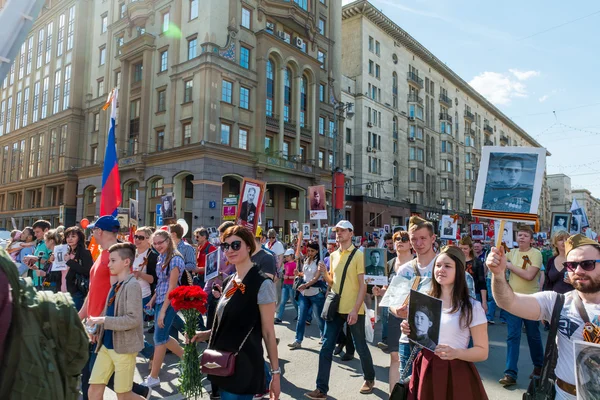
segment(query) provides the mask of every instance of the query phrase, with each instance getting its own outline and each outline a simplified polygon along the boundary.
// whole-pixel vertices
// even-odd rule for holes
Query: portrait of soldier
[[[498,158],[492,153],[490,157],[490,171],[496,170],[495,179],[490,182],[491,177],[488,173],[488,180],[486,184],[483,200],[483,209],[508,212],[529,213],[530,211],[533,193],[533,179],[525,183],[523,174],[526,170],[525,160],[522,155],[514,154],[505,154]],[[530,167],[534,168],[535,164]]]

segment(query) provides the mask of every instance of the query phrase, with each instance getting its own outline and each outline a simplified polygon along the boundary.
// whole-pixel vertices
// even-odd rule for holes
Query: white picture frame
[[[600,383],[598,380],[598,371],[595,366],[600,355],[600,344],[577,340],[573,340],[573,359],[575,375],[575,380],[577,392],[577,399],[596,399],[600,388]]]
[[[458,227],[458,221],[454,221],[451,215],[443,215],[441,220],[440,235],[440,239],[451,240],[456,240],[456,238]]]
[[[319,185],[317,186],[308,186],[309,210],[309,215],[311,220],[327,220],[327,211],[326,200],[325,185]]]
[[[553,212],[551,218],[551,223],[550,238],[557,232],[562,230],[568,233],[570,232],[571,226],[572,217],[572,213],[568,212]]]
[[[513,222],[509,221],[505,222],[504,230],[502,234],[503,238],[502,242],[504,242],[508,248],[513,248],[514,237],[513,226]],[[498,243],[497,242],[500,226],[500,221],[495,219],[494,224],[494,243]]]
[[[219,274],[220,266],[220,260],[221,258],[219,253],[221,248],[217,248],[217,249],[206,255],[205,272],[205,281],[207,282],[211,279],[215,278]]]
[[[55,246],[53,250],[54,260],[52,263],[52,271],[62,271],[67,269],[67,266],[65,257],[68,253],[69,249],[69,245],[63,244],[65,245],[59,245]]]
[[[482,156],[474,201],[473,209],[499,212],[537,214],[540,198],[545,168],[546,148],[524,147],[483,146]],[[519,219],[503,218],[507,220],[519,221]]]
[[[306,224],[302,224],[302,228],[303,238],[305,240],[310,240],[311,236],[311,228],[309,223],[304,223]]]
[[[364,259],[365,265],[365,271],[364,280],[367,285],[371,285],[384,286],[388,284],[387,271],[387,253],[385,248],[369,248],[365,250],[365,255]]]
[[[485,236],[484,225],[483,223],[472,223],[470,226],[470,235],[473,241],[474,240],[485,240]]]

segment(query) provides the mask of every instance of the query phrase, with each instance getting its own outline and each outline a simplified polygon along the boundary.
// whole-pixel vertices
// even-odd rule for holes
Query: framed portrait
[[[290,224],[290,233],[292,237],[297,236],[299,231],[298,222],[299,221],[291,221]]]
[[[274,225],[274,220],[272,219],[267,219],[267,229],[272,229]]]
[[[598,399],[600,395],[600,381],[598,378],[598,365],[600,358],[600,344],[584,341],[574,340],[573,345],[574,363],[577,395],[577,399],[588,400]],[[596,331],[596,335],[600,334]]]
[[[241,189],[241,194],[238,205],[238,209],[236,218],[237,224],[247,227],[254,233],[259,221],[259,215],[261,211],[261,207],[265,190],[265,183],[261,181],[244,178]]]
[[[442,312],[442,300],[427,295],[411,289],[410,293],[408,322],[409,320],[410,331],[409,340],[418,346],[433,351],[438,344],[439,340],[440,327]]]
[[[384,237],[386,232],[385,233],[385,228],[379,228],[378,233],[378,238],[381,239]]]
[[[358,248],[359,247],[361,246],[362,242],[362,237],[360,236],[354,236],[353,239],[353,245]]]
[[[582,226],[582,222],[583,218],[582,215],[573,214],[571,219],[570,228],[570,234],[573,235],[581,233]]]
[[[290,241],[290,235],[285,235],[284,240],[287,245]]]
[[[320,220],[327,219],[327,212],[325,192],[325,185],[320,185],[316,186],[308,186],[309,208],[309,214],[311,220]]]
[[[571,212],[553,212],[551,219],[552,227],[550,232],[550,236],[559,231],[570,232],[572,216]]]
[[[482,157],[474,201],[473,208],[479,210],[515,213],[537,214],[542,186],[545,164],[546,148],[517,147],[483,146]]]
[[[456,238],[458,227],[458,221],[455,222],[453,218],[449,215],[443,215],[441,221],[440,238],[448,240],[456,240]]]
[[[407,231],[406,226],[402,226],[398,225],[392,227],[392,233],[396,233],[398,231]]]
[[[310,224],[302,224],[302,229],[303,237],[305,240],[309,240],[311,236],[311,233]]]
[[[129,216],[128,212],[126,213],[121,213],[117,214],[117,218],[120,224],[120,230],[122,231],[125,230],[123,229],[128,230],[129,222]]]
[[[364,278],[367,285],[375,285],[382,286],[388,284],[387,271],[386,264],[387,266],[387,258],[386,260],[387,253],[384,248],[370,248],[365,250],[365,274]]]
[[[219,266],[221,257],[219,256],[220,248],[217,249],[210,253],[206,255],[205,278],[205,282],[217,276],[219,272]]]
[[[391,230],[391,229],[390,225],[386,224],[384,226],[384,230],[385,234],[392,233]]]
[[[165,195],[161,196],[161,215],[163,220],[175,218],[175,213],[174,209],[175,205],[175,198],[172,193],[168,193]]]
[[[138,201],[134,199],[129,199],[129,206],[130,204],[129,211],[129,215],[130,225],[133,226],[137,226],[138,222],[139,214]]]
[[[470,225],[470,234],[472,239],[475,240],[483,240],[485,239],[484,230],[484,225],[481,223],[474,223]]]
[[[337,239],[336,238],[336,234],[332,227],[327,227],[327,243],[330,244],[335,244]]]
[[[504,231],[499,233],[500,225],[500,221],[495,220],[494,223],[494,230],[495,234],[494,243],[496,243],[498,235],[501,234],[502,236],[502,242],[505,243],[508,248],[513,248],[514,237],[513,232],[513,222],[507,221],[505,222]]]
[[[52,264],[52,271],[62,271],[67,269],[67,266],[65,257],[69,251],[69,246],[65,244],[66,245],[59,245],[55,246],[54,251],[53,249],[54,260]]]
[[[64,205],[60,205],[59,208],[59,222],[60,224],[64,224],[65,218],[65,207]],[[13,228],[16,229],[16,227]]]

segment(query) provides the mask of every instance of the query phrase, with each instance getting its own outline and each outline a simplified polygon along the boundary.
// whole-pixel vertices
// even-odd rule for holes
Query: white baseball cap
[[[340,229],[347,229],[353,231],[353,226],[349,221],[345,220],[340,220],[333,229],[333,231],[334,231],[339,228]]]
[[[291,249],[287,249],[284,254],[284,256],[294,255],[294,250],[290,248]]]

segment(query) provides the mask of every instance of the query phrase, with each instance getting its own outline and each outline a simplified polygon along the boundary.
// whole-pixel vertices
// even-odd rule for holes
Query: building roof
[[[346,5],[342,9],[342,20],[350,19],[358,15],[362,15],[371,21],[395,40],[403,45],[432,66],[461,90],[485,106],[498,118],[535,147],[544,147],[519,126],[491,103],[466,82],[457,74],[393,21],[375,7],[368,0],[358,0]],[[551,154],[547,151],[548,156]]]

